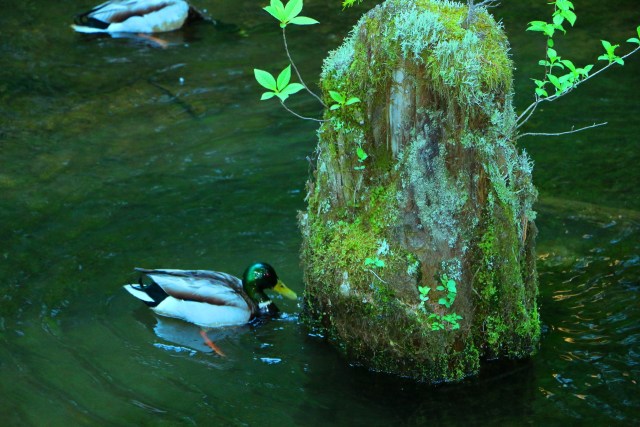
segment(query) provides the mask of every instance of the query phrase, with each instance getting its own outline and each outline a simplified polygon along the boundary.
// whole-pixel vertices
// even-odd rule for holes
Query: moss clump
[[[477,372],[482,358],[523,357],[535,350],[539,337],[534,243],[535,233],[533,205],[537,193],[531,182],[532,165],[525,153],[518,153],[512,141],[515,116],[512,105],[512,78],[507,41],[499,25],[485,12],[478,12],[470,28],[462,28],[467,16],[467,7],[454,2],[433,0],[389,0],[362,17],[343,45],[325,59],[321,83],[327,101],[329,89],[358,97],[364,102],[327,113],[319,132],[317,168],[308,184],[308,208],[299,218],[303,236],[302,258],[306,281],[305,318],[323,331],[350,361],[373,369],[430,381],[455,381]],[[444,275],[457,283],[457,296],[451,308],[437,302],[446,295],[436,288]],[[460,329],[433,330],[433,316],[455,314],[462,316]],[[418,287],[429,287],[430,299],[421,303]],[[369,155],[363,163],[355,153],[360,147]]]

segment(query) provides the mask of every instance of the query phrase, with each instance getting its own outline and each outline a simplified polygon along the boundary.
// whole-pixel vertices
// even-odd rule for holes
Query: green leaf
[[[361,102],[361,100],[359,98],[355,97],[351,97],[346,101],[345,105],[350,105]]]
[[[280,16],[278,12],[274,7],[270,6],[265,6],[267,7],[262,8],[266,11],[276,19],[276,20],[281,21],[283,20],[283,17]]]
[[[341,106],[340,104],[333,104],[330,106],[330,110],[336,110],[342,107]]]
[[[320,22],[312,18],[302,16],[298,16],[289,21],[290,24],[301,25],[310,25],[317,24]]]
[[[531,21],[533,22],[529,22],[529,27],[525,30],[529,31],[533,31],[544,32],[546,28],[547,24],[546,22],[542,21]]]
[[[368,158],[368,154],[360,147],[357,147],[356,153],[360,162],[362,162]]]
[[[547,76],[549,80],[557,89],[561,89],[562,86],[558,78],[558,77],[555,76],[551,74],[548,74]]]
[[[536,86],[540,88],[544,86],[546,83],[546,81],[536,80],[538,79],[532,79],[536,85]]]
[[[558,12],[553,15],[553,22],[556,26],[560,26],[564,21],[565,19],[560,12]]]
[[[554,46],[554,42],[552,38],[548,38],[547,41],[547,43],[548,47],[552,48]]]
[[[443,305],[448,306],[449,303],[447,299],[445,298],[440,298],[438,301],[439,304]]]
[[[616,57],[614,60],[614,62],[618,63],[620,65],[624,65],[624,60],[620,57]]]
[[[453,280],[449,280],[447,283],[447,288],[450,292],[455,293],[457,292],[456,287],[456,282]]]
[[[303,5],[303,0],[290,0],[287,4],[284,9],[284,16],[286,21],[289,21],[297,16],[301,12]]]
[[[299,83],[291,83],[283,89],[280,92],[287,95],[291,95],[296,93],[305,88],[304,87],[303,85]]]
[[[278,91],[282,91],[289,83],[291,76],[291,65],[288,65],[287,67],[283,69],[281,73],[278,75],[277,82],[277,87]]]
[[[574,6],[572,2],[568,0],[556,0],[556,6],[561,10],[565,10],[574,9]]]
[[[345,102],[345,97],[340,93],[335,91],[331,91],[330,89],[329,93],[330,97],[335,101],[341,104],[344,104]]]
[[[260,99],[261,100],[263,101],[266,100],[273,98],[276,94],[275,92],[266,92],[264,93],[263,93]]]
[[[435,288],[440,291],[441,291],[445,290],[444,286],[440,285]]]
[[[611,43],[605,40],[601,40],[601,42],[603,46],[607,52],[608,53],[612,51],[612,47]]]
[[[568,60],[561,60],[561,61],[567,68],[573,72],[576,72],[576,69],[572,61]]]
[[[561,13],[564,18],[572,25],[570,26],[574,26],[575,23],[577,18],[576,14],[572,11],[567,9],[568,10],[563,10]]]
[[[277,14],[281,17],[280,21],[285,21],[286,16],[285,13],[285,9],[283,4],[281,0],[271,0],[270,3],[271,7],[275,9]]]
[[[626,41],[630,43],[635,43],[640,45],[640,39],[636,38],[630,38]]]
[[[549,24],[546,29],[545,34],[549,36],[549,37],[553,37],[554,33],[556,29],[561,31],[565,34],[566,34],[566,30],[564,29],[562,25],[557,24],[551,25],[553,24]]]
[[[548,97],[548,93],[544,89],[540,88],[536,88],[535,91],[536,94],[541,97]]]
[[[277,91],[276,80],[272,75],[266,71],[258,69],[254,69],[254,75],[258,83],[265,88],[273,91]]]
[[[382,260],[376,257],[374,258],[366,258],[365,261],[365,265],[373,265],[376,267],[383,267],[385,266],[385,262]]]
[[[426,295],[430,292],[431,288],[427,286],[423,287],[422,286],[418,286],[419,292],[422,294]]]

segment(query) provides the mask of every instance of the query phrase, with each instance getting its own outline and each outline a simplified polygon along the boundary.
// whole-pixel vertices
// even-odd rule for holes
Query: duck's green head
[[[290,289],[280,281],[273,267],[269,264],[260,262],[253,264],[246,269],[243,275],[243,286],[247,294],[254,300],[259,302],[263,301],[266,296],[263,290],[271,289],[287,298],[295,300],[297,297],[296,293]]]

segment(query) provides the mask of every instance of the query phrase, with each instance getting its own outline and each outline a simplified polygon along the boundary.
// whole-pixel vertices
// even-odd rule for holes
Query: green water
[[[210,335],[229,356],[223,360],[202,348],[197,328],[175,321],[160,319],[122,290],[121,285],[136,278],[132,267],[207,268],[238,274],[254,259],[269,260],[292,290],[303,293],[295,212],[304,208],[304,183],[315,142],[315,125],[295,119],[272,103],[262,103],[251,70],[256,66],[273,72],[286,66],[278,29],[254,1],[196,2],[223,21],[240,25],[242,32],[202,24],[167,36],[172,45],[164,51],[137,40],[83,37],[67,28],[73,15],[94,5],[91,1],[24,1],[15,2],[0,15],[0,242],[0,419],[2,425],[499,425],[629,425],[640,422],[640,305],[638,299],[640,276],[640,102],[640,58],[589,83],[565,99],[545,107],[531,122],[526,131],[558,131],[606,120],[610,126],[559,138],[527,138],[520,141],[536,161],[535,179],[542,195],[539,206],[540,306],[545,331],[540,352],[529,361],[487,364],[480,376],[456,385],[425,386],[347,366],[330,346],[298,323],[296,302],[276,300],[285,315],[258,328],[243,327]],[[636,0],[618,0],[610,2],[576,2],[580,26],[570,35],[577,63],[599,55],[599,38],[627,40],[640,22]],[[323,22],[313,29],[291,29],[289,44],[303,74],[315,81],[324,54],[338,45],[358,16],[357,10],[341,14],[335,2],[309,0],[304,12]],[[546,2],[508,2],[493,11],[504,23],[511,40],[520,109],[527,104],[542,40],[522,31],[528,21],[545,16]],[[300,96],[289,104],[307,115],[320,114],[313,100]]]

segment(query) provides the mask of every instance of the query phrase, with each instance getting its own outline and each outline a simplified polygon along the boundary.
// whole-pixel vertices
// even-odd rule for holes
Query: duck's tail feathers
[[[160,286],[155,283],[146,286],[135,284],[130,284],[124,285],[125,290],[127,290],[130,294],[144,302],[150,307],[154,307],[161,303],[168,295]]]
[[[75,27],[82,28],[91,28],[96,31],[105,30],[109,27],[111,23],[106,20],[102,20],[98,19],[93,16],[101,7],[105,5],[104,4],[84,13],[79,14],[74,17],[74,21]]]
[[[84,33],[105,33],[106,31],[107,30],[86,26],[82,26],[73,24],[72,23],[71,28],[77,32]]]

